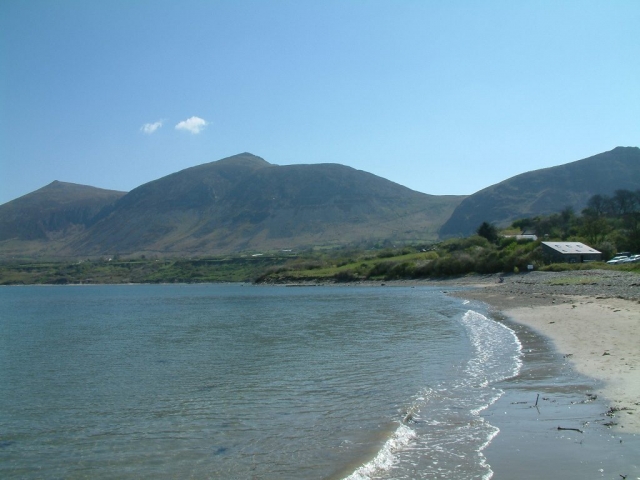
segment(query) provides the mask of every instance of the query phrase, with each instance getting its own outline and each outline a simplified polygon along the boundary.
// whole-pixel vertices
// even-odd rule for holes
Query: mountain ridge
[[[0,206],[0,257],[87,257],[120,254],[127,255],[197,256],[227,253],[355,244],[370,245],[388,242],[432,242],[445,237],[471,234],[484,220],[505,226],[517,218],[558,212],[568,205],[578,211],[594,193],[608,195],[616,189],[640,189],[640,150],[636,147],[618,147],[613,150],[558,166],[522,173],[470,195],[430,195],[418,192],[373,174],[336,163],[277,165],[247,152],[187,168],[141,185],[127,193],[58,181]]]
[[[103,205],[93,216],[66,230],[67,235],[43,236],[30,239],[29,252],[57,256],[94,256],[114,254],[208,255],[243,251],[288,248],[308,248],[313,246],[347,244],[355,242],[414,241],[434,240],[438,228],[464,196],[437,196],[424,194],[369,173],[339,164],[315,164],[275,165],[247,152],[189,168],[146,183],[125,194],[121,192]],[[0,243],[0,253],[5,256],[20,252],[19,238],[12,242]]]
[[[405,229],[400,237],[418,238],[431,222],[417,218],[398,220],[400,216],[413,215],[430,209],[428,204],[441,205],[443,199],[416,192],[372,174],[337,164],[319,164],[273,165],[256,156],[246,153],[183,170],[140,186],[116,202],[112,212],[71,245],[72,249],[94,254],[106,253],[106,248],[129,253],[136,251],[200,254],[256,249],[308,246],[330,242],[347,242],[370,239],[381,239],[380,224],[391,224],[391,230]],[[445,197],[444,203],[453,207],[459,197]],[[136,220],[143,214],[146,218],[143,226]],[[440,215],[449,215],[440,209],[436,208]],[[433,236],[436,228],[434,224],[431,229]]]
[[[640,147],[617,147],[612,150],[579,160],[556,166],[522,173],[485,188],[467,197],[457,206],[452,215],[442,227],[439,232],[442,237],[467,235],[473,233],[484,220],[503,228],[516,219],[556,213],[569,206],[577,211],[582,210],[590,197],[597,194],[609,195],[618,189],[640,190]]]

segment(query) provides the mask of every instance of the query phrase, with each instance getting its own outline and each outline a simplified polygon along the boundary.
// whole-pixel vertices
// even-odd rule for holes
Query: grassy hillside
[[[252,282],[270,267],[284,262],[288,259],[282,256],[244,257],[221,257],[198,259],[111,259],[91,260],[79,262],[43,262],[37,263],[19,262],[0,264],[0,285],[22,285],[45,284],[63,285],[72,284],[116,284],[139,283],[194,283],[217,282]]]
[[[601,250],[605,261],[619,251],[640,252],[640,191],[617,190],[613,197],[595,196],[589,200],[587,208],[578,216],[570,210],[551,215],[519,220],[501,236],[495,227],[487,223],[478,229],[479,235],[448,240],[437,244],[391,248],[369,245],[357,248],[313,249],[301,252],[274,252],[262,254],[210,257],[190,259],[105,258],[95,261],[34,263],[22,262],[0,265],[0,285],[21,284],[40,284],[143,283],[252,281],[264,283],[343,282],[436,278],[474,274],[516,273],[526,271],[531,264],[536,270],[599,269],[625,270],[640,273],[640,262],[611,266],[601,262],[578,264],[552,264],[550,258],[544,255],[540,241],[519,240],[505,233],[515,234],[525,227],[546,240],[581,241]]]
[[[601,262],[582,264],[546,264],[538,242],[520,242],[510,239],[493,245],[482,237],[473,236],[465,239],[452,239],[430,247],[404,247],[400,249],[362,250],[343,249],[284,255],[276,254],[258,257],[244,256],[231,256],[188,259],[158,260],[154,259],[102,260],[69,263],[60,262],[0,264],[0,285],[52,284],[57,285],[80,284],[180,283],[248,282],[269,283],[330,283],[442,278],[478,274],[511,273],[526,270],[526,266],[532,264],[539,270],[611,269],[640,273],[640,263],[626,264],[611,266]]]

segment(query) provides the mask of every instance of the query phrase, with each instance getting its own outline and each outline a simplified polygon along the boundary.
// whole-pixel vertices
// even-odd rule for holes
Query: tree
[[[611,230],[608,221],[603,217],[595,215],[588,215],[584,214],[582,220],[582,227],[580,231],[581,235],[583,235],[591,245],[598,244],[604,241],[607,235]]]
[[[523,232],[535,226],[535,223],[533,219],[529,218],[523,218],[517,220],[512,223],[512,227],[521,229]]]
[[[590,214],[597,217],[604,215],[607,209],[607,199],[601,195],[597,194],[592,196],[587,203],[587,207]]]
[[[628,190],[616,190],[614,195],[613,200],[616,210],[619,215],[625,215],[630,213],[634,211],[636,207],[637,198],[636,193]]]
[[[492,243],[496,243],[499,237],[498,235],[498,231],[495,225],[489,223],[485,221],[480,225],[476,231],[478,235],[485,238]]]

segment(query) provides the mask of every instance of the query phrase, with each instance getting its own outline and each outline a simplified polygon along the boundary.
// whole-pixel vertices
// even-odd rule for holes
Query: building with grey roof
[[[587,261],[600,261],[602,257],[602,253],[580,242],[542,242],[543,254],[549,259],[554,262],[579,263]]]

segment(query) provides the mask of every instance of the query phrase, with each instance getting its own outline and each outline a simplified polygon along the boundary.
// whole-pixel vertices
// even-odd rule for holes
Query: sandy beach
[[[551,273],[537,272],[521,275],[513,275],[500,279],[486,278],[478,284],[482,288],[456,293],[459,296],[483,301],[513,321],[522,324],[551,339],[558,352],[572,364],[576,371],[602,382],[597,394],[607,399],[615,416],[614,427],[628,433],[640,433],[640,279],[637,275],[620,272],[596,271]]]
[[[500,433],[484,451],[496,479],[537,480],[541,478],[581,479],[586,478],[640,478],[640,276],[623,272],[586,271],[582,272],[535,272],[517,275],[461,278],[456,285],[471,288],[448,293],[488,305],[492,316],[515,330],[523,346],[523,368],[518,376],[498,385],[506,394],[481,414],[500,429]]]
[[[578,372],[601,381],[604,386],[597,393],[605,398],[611,403],[612,413],[616,413],[616,428],[622,428],[628,433],[640,433],[640,340],[640,307],[637,302],[612,298],[604,299],[593,299],[589,297],[571,297],[567,303],[533,308],[525,307],[508,309],[503,312],[516,322],[524,324],[551,338],[558,351],[570,361]]]

